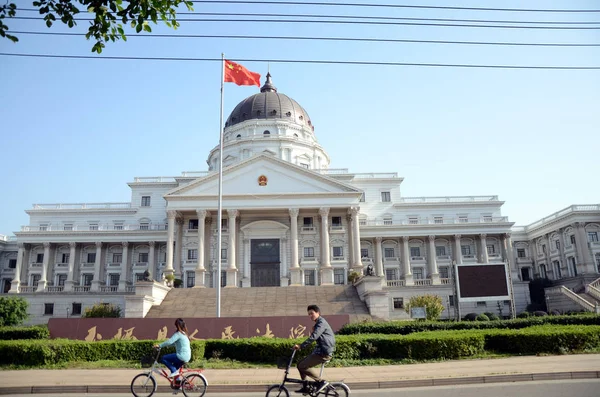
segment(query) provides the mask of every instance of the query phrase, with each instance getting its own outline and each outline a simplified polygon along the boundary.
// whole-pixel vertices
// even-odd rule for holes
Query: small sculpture
[[[143,274],[143,281],[152,281],[150,277],[150,272],[148,270],[144,270],[146,271]]]
[[[367,267],[366,272],[366,276],[375,276],[374,269],[372,264],[369,264]]]

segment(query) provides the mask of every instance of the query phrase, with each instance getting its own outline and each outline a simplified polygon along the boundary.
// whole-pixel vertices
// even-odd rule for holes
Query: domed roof
[[[286,95],[277,92],[277,88],[272,84],[270,72],[266,77],[266,81],[259,93],[251,96],[243,100],[236,106],[227,119],[224,127],[229,127],[248,120],[261,119],[278,119],[293,122],[297,124],[308,126],[314,130],[310,118],[305,110],[294,100]]]

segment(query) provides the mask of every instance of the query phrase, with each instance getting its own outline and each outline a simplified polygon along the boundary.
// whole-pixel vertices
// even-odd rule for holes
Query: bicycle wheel
[[[193,373],[184,377],[182,382],[181,389],[183,392],[184,396],[189,397],[195,396],[196,397],[202,397],[206,393],[207,385],[206,379],[198,373]]]
[[[150,397],[156,392],[157,386],[156,381],[153,376],[150,375],[150,373],[142,373],[134,377],[131,383],[131,390],[132,394],[136,397]]]
[[[333,383],[331,383],[327,386],[325,395],[329,397],[345,397],[349,396],[350,391],[348,387],[348,386],[343,383],[337,382]]]
[[[272,385],[267,391],[265,397],[289,397],[289,392],[285,386],[276,385]]]

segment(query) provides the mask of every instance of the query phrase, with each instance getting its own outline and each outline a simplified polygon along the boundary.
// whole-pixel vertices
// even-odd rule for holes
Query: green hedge
[[[438,322],[403,321],[376,322],[348,324],[338,331],[338,335],[371,334],[394,334],[407,335],[413,333],[428,331],[455,330],[496,329],[518,329],[547,324],[558,325],[600,325],[600,316],[594,314],[573,316],[569,315],[522,318],[510,320],[484,321]]]
[[[49,339],[49,329],[45,326],[31,326],[29,327],[0,327],[0,340],[15,340],[38,339]]]

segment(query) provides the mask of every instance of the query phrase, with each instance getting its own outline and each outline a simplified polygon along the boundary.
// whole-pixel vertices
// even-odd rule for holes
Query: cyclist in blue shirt
[[[160,344],[154,345],[161,348],[173,345],[175,345],[176,353],[167,354],[162,357],[160,362],[166,365],[171,371],[169,378],[179,375],[179,370],[183,364],[190,361],[191,357],[191,351],[187,328],[183,318],[178,318],[175,322],[176,331],[170,339]]]

